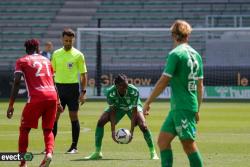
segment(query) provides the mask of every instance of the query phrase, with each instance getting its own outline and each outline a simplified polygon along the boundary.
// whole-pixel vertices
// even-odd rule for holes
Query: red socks
[[[31,128],[20,127],[19,130],[20,130],[19,137],[19,142],[18,147],[19,147],[18,149],[20,153],[25,153],[27,152],[28,144],[28,139],[29,133]]]
[[[45,148],[46,154],[51,153],[51,154],[53,153],[54,145],[54,136],[51,129],[43,129],[44,139],[45,144]]]
[[[25,153],[27,152],[28,144],[29,133],[31,128],[20,127],[19,142],[19,146],[18,144],[19,148],[18,149],[20,153]],[[49,153],[53,153],[54,145],[54,136],[51,129],[44,129],[43,131],[44,137],[44,139],[46,151],[47,155]]]

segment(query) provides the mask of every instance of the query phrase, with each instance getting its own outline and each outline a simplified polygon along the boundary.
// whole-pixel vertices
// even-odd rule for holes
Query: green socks
[[[148,130],[144,132],[143,131],[143,135],[146,142],[149,148],[150,152],[156,151],[155,150],[152,138],[152,136],[149,130]]]
[[[95,142],[96,152],[101,152],[102,141],[104,134],[104,128],[102,127],[96,127],[95,136]]]
[[[203,167],[202,158],[199,152],[194,152],[190,154],[189,153],[188,158],[190,163],[190,167]]]
[[[172,167],[173,163],[173,154],[171,149],[168,149],[160,151],[161,161],[161,167]]]
[[[161,157],[161,167],[172,167],[173,163],[173,155],[172,150],[168,149],[164,150],[163,149],[160,153]],[[202,158],[199,152],[196,152],[189,154],[188,157],[190,163],[190,167],[203,167]]]

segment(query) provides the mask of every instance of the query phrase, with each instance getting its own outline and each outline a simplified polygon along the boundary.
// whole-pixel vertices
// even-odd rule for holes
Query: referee
[[[73,154],[77,153],[77,147],[80,131],[80,126],[78,116],[79,103],[82,105],[85,101],[86,97],[87,75],[87,70],[84,55],[80,51],[73,47],[75,40],[75,33],[71,28],[66,28],[62,33],[62,39],[63,47],[55,51],[52,56],[52,64],[55,74],[55,81],[62,107],[64,110],[67,104],[72,127],[72,143],[70,147],[66,153]],[[56,122],[55,120],[53,131],[54,137],[56,137],[57,131],[57,125],[60,114],[58,112]]]

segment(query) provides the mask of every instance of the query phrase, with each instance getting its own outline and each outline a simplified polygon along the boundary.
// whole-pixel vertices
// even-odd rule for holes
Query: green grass
[[[58,135],[55,144],[55,150],[51,167],[118,167],[122,166],[131,167],[160,167],[160,161],[155,161],[149,160],[149,155],[147,147],[142,135],[136,127],[133,142],[127,145],[118,145],[112,141],[110,131],[110,124],[106,125],[103,143],[103,149],[104,159],[96,161],[84,161],[83,157],[94,151],[94,132],[97,120],[105,107],[105,102],[87,102],[80,110],[80,115],[81,131],[78,148],[80,154],[72,155],[68,155],[64,154],[71,143],[71,127],[67,110],[60,118]],[[197,142],[204,159],[205,167],[250,167],[250,103],[203,103],[201,110],[201,120],[198,126],[198,133]],[[17,150],[18,132],[20,116],[24,102],[19,102],[15,104],[15,112],[12,120],[8,120],[5,115],[7,103],[1,103],[0,124],[0,152],[13,152]],[[155,102],[152,106],[151,114],[147,119],[148,124],[154,136],[156,142],[160,127],[168,112],[170,106],[165,102]],[[44,155],[38,155],[44,148],[41,129],[39,126],[38,130],[32,130],[30,134],[29,151],[35,154],[33,161],[28,163],[29,167],[38,166]],[[174,167],[188,167],[188,161],[177,138],[173,141],[174,161]],[[0,161],[0,167],[12,167],[17,166],[18,162],[6,162]],[[118,127],[130,128],[129,120],[126,118],[118,124]],[[160,152],[157,147],[158,154]]]

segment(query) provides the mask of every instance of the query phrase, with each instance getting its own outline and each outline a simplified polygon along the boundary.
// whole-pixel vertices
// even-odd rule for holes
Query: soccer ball
[[[130,139],[131,135],[130,131],[124,128],[120,128],[122,129],[118,129],[115,135],[115,139],[121,144],[128,144],[128,143]]]

